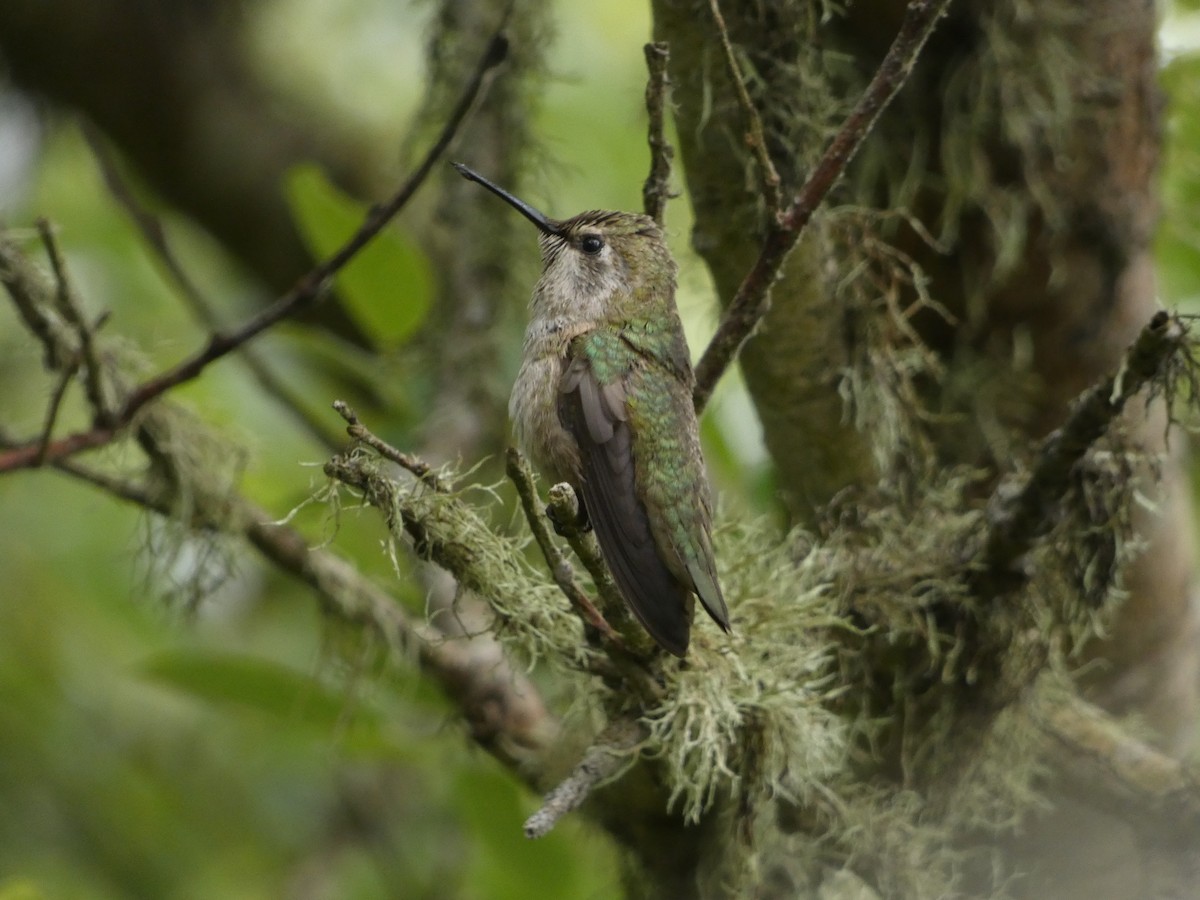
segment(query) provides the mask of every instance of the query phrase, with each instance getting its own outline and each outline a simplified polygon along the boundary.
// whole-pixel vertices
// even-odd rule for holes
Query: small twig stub
[[[523,829],[526,837],[533,839],[543,837],[567,814],[581,806],[596,787],[615,776],[635,760],[634,749],[646,738],[648,731],[641,723],[627,719],[619,719],[608,726],[598,737],[595,743],[584,755],[571,774],[545,796],[542,807],[527,819]]]

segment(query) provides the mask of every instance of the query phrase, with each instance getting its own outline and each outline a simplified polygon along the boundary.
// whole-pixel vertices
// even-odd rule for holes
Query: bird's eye
[[[587,234],[582,237],[580,241],[580,248],[585,254],[592,255],[598,254],[604,248],[604,241],[600,236],[593,234]]]

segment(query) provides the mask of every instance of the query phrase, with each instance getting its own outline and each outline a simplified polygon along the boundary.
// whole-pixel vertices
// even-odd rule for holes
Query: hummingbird
[[[729,615],[717,577],[711,533],[712,509],[692,397],[694,379],[689,350],[675,301],[677,267],[659,225],[651,217],[627,212],[593,210],[560,221],[550,218],[459,162],[456,171],[502,198],[537,227],[543,272],[533,291],[521,365],[510,397],[509,410],[516,442],[545,476],[572,486],[621,595],[654,641],[680,658],[688,649],[695,594],[711,618],[728,633]]]

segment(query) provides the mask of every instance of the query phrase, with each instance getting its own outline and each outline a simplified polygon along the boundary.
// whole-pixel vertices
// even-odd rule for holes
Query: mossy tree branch
[[[1052,742],[1054,766],[1061,778],[1068,779],[1081,796],[1123,817],[1154,836],[1150,842],[1165,846],[1184,844],[1195,847],[1200,839],[1200,779],[1189,767],[1130,734],[1129,730],[1102,710],[1070,692],[1058,690],[1040,697],[1030,706],[1029,715]]]
[[[524,826],[525,835],[530,838],[542,838],[567,814],[579,808],[596,788],[631,764],[630,751],[648,737],[648,730],[641,724],[631,719],[617,719],[606,727],[567,778],[554,787],[546,796],[540,809],[528,818]]]
[[[403,667],[415,662],[459,706],[475,740],[535,788],[544,788],[545,759],[555,740],[558,724],[546,709],[536,688],[523,675],[512,669],[494,641],[450,641],[434,627],[413,620],[397,599],[333,553],[312,548],[308,539],[291,527],[274,522],[271,515],[235,493],[213,486],[212,472],[195,470],[188,453],[210,439],[200,426],[178,415],[169,404],[155,404],[141,412],[136,439],[154,466],[151,475],[131,478],[87,467],[68,457],[49,458],[47,464],[112,496],[168,518],[185,517],[184,526],[198,532],[217,532],[240,536],[268,562],[313,588],[325,613],[379,640],[392,664]],[[59,289],[39,273],[10,240],[0,237],[0,276],[31,334],[43,344],[47,370],[58,373],[70,371],[79,355],[78,330],[63,326]],[[97,345],[95,355],[103,362],[101,397],[111,391],[117,360]],[[79,329],[86,322],[78,308],[70,317]],[[154,472],[169,470],[169,479],[156,478]],[[0,444],[12,448],[12,440]]]
[[[1129,349],[1118,371],[1087,390],[1075,403],[1065,423],[1042,441],[1028,478],[1018,491],[1004,483],[993,496],[988,513],[989,526],[982,552],[984,569],[981,580],[991,589],[1013,584],[1013,567],[1052,526],[1069,485],[1069,473],[1101,436],[1107,433],[1128,402],[1156,380],[1186,346],[1187,331],[1180,317],[1161,311],[1155,314]]]

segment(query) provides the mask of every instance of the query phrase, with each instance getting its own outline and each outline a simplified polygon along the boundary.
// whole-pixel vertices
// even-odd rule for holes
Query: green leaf
[[[329,730],[336,728],[352,704],[348,698],[331,690],[309,675],[263,659],[233,653],[198,650],[176,650],[156,655],[145,665],[144,672],[154,680],[183,691],[208,702],[237,705],[280,718]],[[354,707],[354,719],[361,720],[369,711]]]
[[[424,321],[430,305],[434,287],[432,271],[424,254],[394,230],[385,228],[344,267],[336,277],[337,288],[348,312],[362,329],[383,346],[393,346],[407,339]],[[310,251],[319,258],[329,257],[351,237],[368,216],[368,207],[336,188],[315,164],[301,164],[290,168],[285,177],[285,193],[294,219]]]
[[[537,840],[529,840],[523,834],[523,820],[535,809],[535,802],[509,777],[486,765],[466,766],[455,775],[453,803],[474,837],[470,854],[463,861],[471,896],[493,900],[522,900],[529,897],[546,896],[547,886],[553,886],[552,895],[559,900],[593,900],[617,896],[616,885],[609,882],[605,874],[616,868],[609,844],[597,835],[580,829],[577,822],[562,822],[550,834]]]

